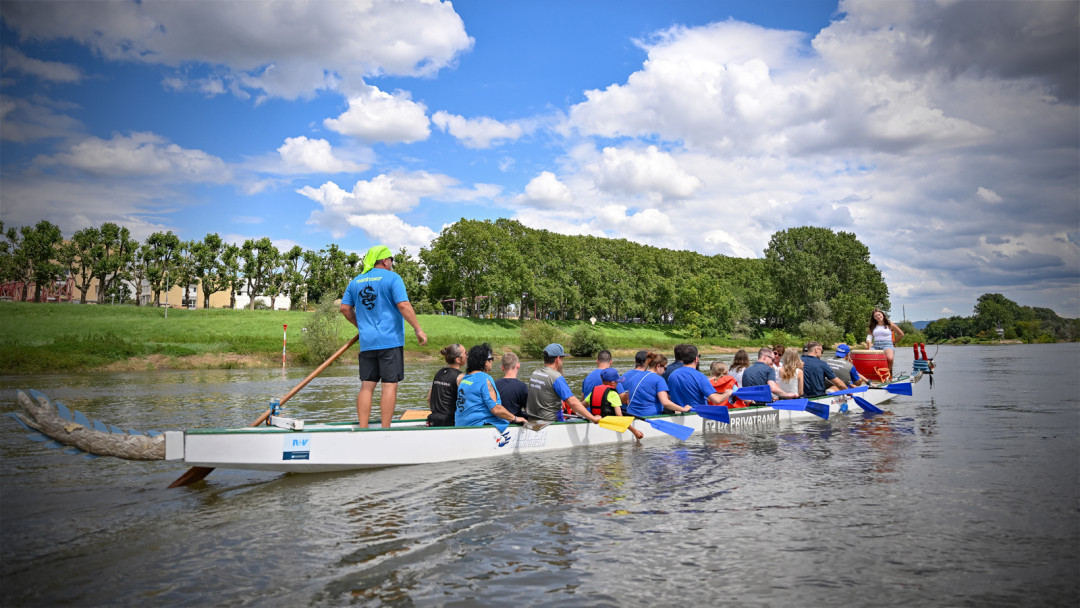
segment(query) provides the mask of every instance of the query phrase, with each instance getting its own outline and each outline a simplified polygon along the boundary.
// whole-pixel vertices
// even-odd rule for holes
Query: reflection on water
[[[217,470],[203,483],[176,491],[163,488],[185,469],[171,463],[89,462],[29,442],[5,419],[0,419],[0,602],[3,606],[188,604],[330,605],[571,604],[626,606],[746,604],[1072,605],[1077,597],[1080,410],[1071,371],[1080,368],[1078,345],[1051,346],[942,348],[934,394],[924,382],[911,397],[897,397],[880,416],[851,415],[784,428],[761,426],[742,433],[700,433],[683,443],[669,438],[508,458],[342,473],[303,475]],[[2,410],[11,411],[16,387],[35,387],[106,422],[143,429],[246,425],[308,373],[306,369],[85,374],[1,378]],[[354,364],[327,370],[288,404],[288,414],[319,421],[351,419],[357,384]],[[399,411],[419,404],[438,365],[411,365],[400,392]],[[574,387],[593,365],[587,361],[568,364],[566,375]]]

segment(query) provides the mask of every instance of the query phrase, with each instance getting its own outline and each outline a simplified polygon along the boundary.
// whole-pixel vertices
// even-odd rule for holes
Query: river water
[[[895,397],[878,417],[851,416],[732,434],[696,434],[684,443],[671,438],[495,459],[333,474],[297,475],[216,470],[201,485],[165,490],[187,467],[165,462],[143,463],[72,456],[29,441],[12,420],[0,418],[0,606],[295,605],[558,605],[621,606],[712,605],[1075,606],[1080,600],[1080,403],[1076,381],[1080,344],[941,347],[933,390],[924,379],[911,397]],[[310,370],[225,370],[1,377],[0,411],[15,410],[14,389],[35,388],[104,422],[142,430],[247,424]],[[328,370],[289,402],[287,414],[318,422],[349,418],[357,386],[354,364]],[[413,364],[402,386],[398,409],[421,402],[437,366]],[[564,371],[574,387],[593,365],[589,361],[569,363]],[[912,353],[900,348],[896,367],[909,368]]]

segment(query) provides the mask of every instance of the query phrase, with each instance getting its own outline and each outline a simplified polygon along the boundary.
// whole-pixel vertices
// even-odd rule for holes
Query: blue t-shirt
[[[669,388],[669,397],[674,403],[684,406],[693,406],[707,404],[709,395],[717,392],[704,374],[692,367],[684,366],[677,369],[668,377],[667,381]]]
[[[801,357],[804,365],[804,396],[809,397],[814,397],[821,396],[826,394],[826,379],[831,380],[837,377],[828,364],[816,357],[805,355]]]
[[[628,415],[649,416],[661,414],[664,409],[659,400],[658,393],[669,391],[668,383],[660,375],[650,371],[638,370],[632,370],[624,376],[624,387],[630,399],[626,409]]]
[[[601,384],[601,369],[598,368],[591,371],[585,378],[582,383],[582,395],[584,400],[587,400],[591,398],[592,391]],[[623,392],[620,377],[620,382],[617,382],[616,391],[620,393]]]
[[[776,372],[770,365],[757,361],[743,371],[743,379],[740,385],[744,387],[766,385],[770,381],[777,382]]]
[[[492,401],[488,384],[495,385],[493,378],[487,373],[479,371],[462,377],[458,390],[457,407],[455,415],[455,426],[481,426],[485,424],[500,425],[507,422],[491,413],[491,409],[501,404],[501,397],[496,389],[496,399]]]
[[[667,365],[663,377],[666,381],[670,380],[671,374],[676,370],[684,367],[684,363],[680,361],[675,361],[668,366]]]
[[[377,350],[404,346],[404,320],[396,304],[409,300],[403,281],[397,273],[380,268],[375,268],[365,274],[356,276],[349,284],[342,298],[342,304],[354,307],[361,350]]]

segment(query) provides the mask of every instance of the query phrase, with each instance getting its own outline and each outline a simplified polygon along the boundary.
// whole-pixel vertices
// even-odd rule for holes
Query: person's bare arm
[[[420,345],[425,345],[427,341],[426,335],[421,328],[418,319],[412,306],[409,301],[397,302],[397,306],[402,316],[412,327]]]

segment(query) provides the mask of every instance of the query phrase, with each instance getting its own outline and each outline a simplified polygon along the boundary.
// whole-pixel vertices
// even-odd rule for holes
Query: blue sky
[[[3,2],[0,7],[0,218],[10,227],[51,220],[67,234],[108,221],[126,225],[138,239],[163,229],[193,240],[215,231],[232,242],[267,235],[280,247],[322,248],[332,242],[359,254],[376,242],[417,251],[458,218],[515,218],[526,225],[569,234],[591,234],[704,253],[760,258],[773,232],[808,224],[852,232],[867,246],[891,289],[893,316],[918,320],[969,314],[978,295],[997,291],[1022,304],[1051,307],[1063,316],[1080,317],[1080,5],[1075,2],[630,2],[373,1],[195,2]]]

